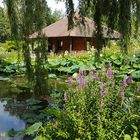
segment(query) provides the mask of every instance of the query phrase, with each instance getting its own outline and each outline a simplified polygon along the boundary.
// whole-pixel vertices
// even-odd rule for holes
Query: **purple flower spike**
[[[110,66],[107,71],[107,77],[111,77],[113,74],[113,72]]]
[[[127,87],[127,82],[125,78],[123,81],[123,87]]]
[[[126,80],[127,85],[130,85],[132,82],[132,77],[130,75]]]
[[[70,85],[71,84],[75,82],[74,81],[70,76],[67,81]]]
[[[90,70],[89,74],[90,72],[90,75],[92,75],[94,74],[94,70]]]
[[[124,91],[122,91],[121,90],[120,95],[122,102],[124,101],[124,96],[125,98],[124,93]]]
[[[108,84],[107,83],[103,83],[100,87],[100,90],[103,90]]]
[[[100,95],[102,96],[100,97],[105,97],[108,93],[108,90],[106,91]]]
[[[103,93],[102,92],[101,97],[105,97],[106,95],[107,94]]]
[[[79,70],[79,73],[81,76],[84,75],[84,71],[83,70]]]
[[[124,92],[122,91],[121,90],[120,95],[123,99],[124,95]]]
[[[85,84],[85,80],[82,76],[81,78],[80,76],[79,81],[80,86],[84,86]]]

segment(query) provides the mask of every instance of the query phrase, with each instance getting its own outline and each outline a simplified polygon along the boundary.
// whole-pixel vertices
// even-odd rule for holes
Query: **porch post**
[[[73,48],[72,43],[72,38],[70,36],[70,53],[72,50],[72,46]]]
[[[52,46],[52,50],[55,54],[56,48],[55,47],[55,43],[54,42]]]
[[[56,50],[56,38],[54,38],[52,44],[52,50],[55,54]]]

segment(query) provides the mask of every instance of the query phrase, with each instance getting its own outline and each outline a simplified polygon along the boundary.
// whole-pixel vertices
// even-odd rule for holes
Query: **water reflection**
[[[9,130],[13,128],[15,130],[23,130],[25,127],[25,122],[19,118],[15,116],[11,116],[11,115],[7,110],[6,112],[4,106],[5,106],[7,102],[5,100],[4,102],[0,102],[0,140],[20,140],[24,139],[21,137],[17,137],[11,138],[7,136],[8,129]]]
[[[4,102],[0,101],[0,140],[32,140],[33,138],[28,136],[18,137],[11,138],[7,136],[8,129],[9,130],[13,128],[15,130],[21,130],[29,126],[35,122],[41,121],[42,122],[46,122],[48,118],[47,119],[46,114],[43,114],[39,112],[42,107],[46,107],[47,105],[47,103],[44,104],[46,105],[43,105],[37,102],[38,98],[39,97],[35,97],[35,95],[27,92],[23,92],[18,89],[17,90],[16,83],[22,83],[25,81],[23,77],[22,78],[18,78],[12,79],[12,82],[8,81],[0,81],[0,100],[4,100],[2,101]],[[49,93],[55,93],[59,92],[63,93],[64,90],[67,89],[67,85],[65,82],[65,80],[53,79],[54,80],[49,80],[48,86],[49,88]],[[26,126],[25,124],[26,121]]]

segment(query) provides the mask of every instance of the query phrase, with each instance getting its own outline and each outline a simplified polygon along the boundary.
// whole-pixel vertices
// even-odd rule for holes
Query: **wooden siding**
[[[73,44],[72,50],[77,50],[78,51],[82,50],[86,50],[86,38],[74,37],[76,38],[72,38],[72,46]]]

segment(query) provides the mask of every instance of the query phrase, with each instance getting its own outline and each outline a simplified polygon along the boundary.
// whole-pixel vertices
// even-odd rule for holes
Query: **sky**
[[[2,6],[2,0],[0,0],[0,6]]]
[[[66,11],[65,6],[64,2],[58,2],[57,4],[55,0],[47,0],[48,5],[51,9],[53,12],[56,8],[58,10],[62,10],[65,14],[65,9]],[[78,0],[73,0],[75,5],[75,10],[77,8],[78,4]],[[2,0],[0,0],[0,6],[2,6]]]

